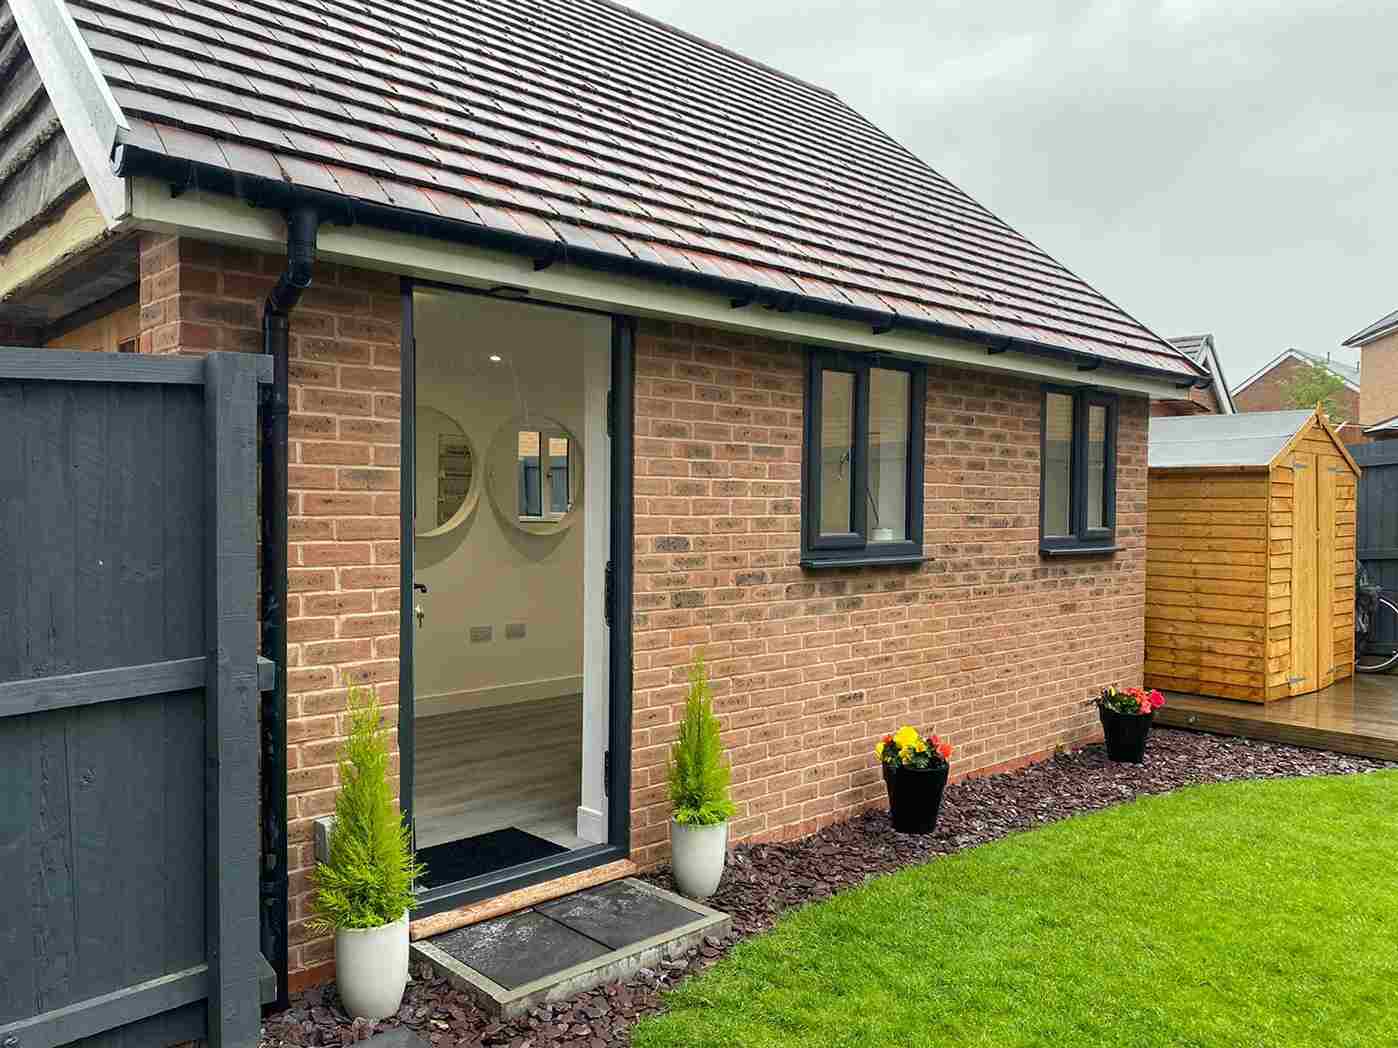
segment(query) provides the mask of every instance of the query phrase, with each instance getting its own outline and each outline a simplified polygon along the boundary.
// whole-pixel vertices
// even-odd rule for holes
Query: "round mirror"
[[[571,526],[581,505],[582,485],[582,449],[576,437],[558,421],[545,417],[513,418],[497,434],[490,448],[488,486],[492,503],[500,516],[521,531],[536,535],[557,534]]]
[[[442,535],[461,525],[479,501],[479,466],[474,448],[460,425],[446,413],[427,406],[419,406],[416,416],[416,480],[414,533],[419,539]]]

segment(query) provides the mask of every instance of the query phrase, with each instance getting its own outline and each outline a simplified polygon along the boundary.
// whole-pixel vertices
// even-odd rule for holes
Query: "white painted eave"
[[[331,223],[321,226],[317,251],[323,260],[476,289],[506,286],[527,291],[530,299],[652,318],[684,322],[803,344],[892,354],[1062,384],[1088,385],[1124,393],[1161,397],[1179,395],[1176,381],[1112,369],[1109,363],[1085,372],[1072,363],[1010,351],[992,355],[980,344],[899,329],[876,336],[866,324],[795,312],[783,313],[757,307],[735,309],[721,296],[634,277],[597,272],[561,262],[537,272],[529,259],[517,255],[365,226],[342,226]],[[285,252],[286,226],[279,212],[254,208],[232,197],[192,189],[173,197],[167,184],[144,177],[131,179],[131,212],[122,226],[181,235],[275,253]]]

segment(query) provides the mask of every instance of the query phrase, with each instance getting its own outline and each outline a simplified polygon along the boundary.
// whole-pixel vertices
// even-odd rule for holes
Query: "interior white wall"
[[[415,639],[414,666],[415,697],[419,717],[443,707],[432,700],[466,694],[484,705],[583,690],[583,569],[590,490],[584,494],[584,511],[570,528],[557,536],[528,535],[501,519],[487,492],[463,524],[444,535],[416,539],[414,580],[428,585],[429,593],[415,597],[426,613]],[[584,366],[587,345],[609,347],[610,322],[587,314],[523,306],[450,292],[418,292],[414,308],[418,403],[455,418],[471,441],[481,470],[500,428],[518,415],[545,416],[559,421],[581,440],[585,429]],[[470,629],[490,625],[494,637],[488,642],[470,642]],[[507,623],[525,623],[524,639],[505,639]],[[432,462],[419,462],[419,472],[433,470]]]

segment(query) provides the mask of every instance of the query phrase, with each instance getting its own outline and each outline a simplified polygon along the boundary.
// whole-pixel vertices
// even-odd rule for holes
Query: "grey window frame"
[[[910,564],[923,562],[926,392],[926,364],[878,355],[814,349],[807,351],[803,439],[801,523],[801,565],[806,568],[854,566],[865,564]],[[867,497],[852,500],[853,528],[848,532],[833,535],[820,532],[819,508],[821,504],[821,429],[823,371],[845,372],[854,375],[852,488],[867,493],[869,450],[869,371],[875,368],[904,371],[909,375],[909,436],[905,541],[869,542]]]
[[[1040,393],[1040,456],[1039,543],[1041,556],[1105,554],[1116,552],[1116,503],[1119,400],[1115,394],[1088,387],[1044,385]],[[1069,536],[1049,536],[1045,535],[1047,468],[1047,396],[1054,393],[1070,396],[1073,400],[1073,428],[1071,446],[1069,509]],[[1103,503],[1103,528],[1087,527],[1088,486],[1087,457],[1089,409],[1092,405],[1106,408],[1105,459]]]

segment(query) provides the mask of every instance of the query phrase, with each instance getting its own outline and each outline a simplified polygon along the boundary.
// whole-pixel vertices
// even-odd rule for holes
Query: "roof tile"
[[[76,0],[69,7],[133,124],[132,141],[150,146],[152,125],[183,156],[195,135],[221,145],[199,158],[265,177],[271,165],[296,184],[463,221],[878,311],[917,316],[963,330],[1012,337],[1192,377],[1198,367],[830,94],[601,0],[487,0],[451,5],[429,0]]]

